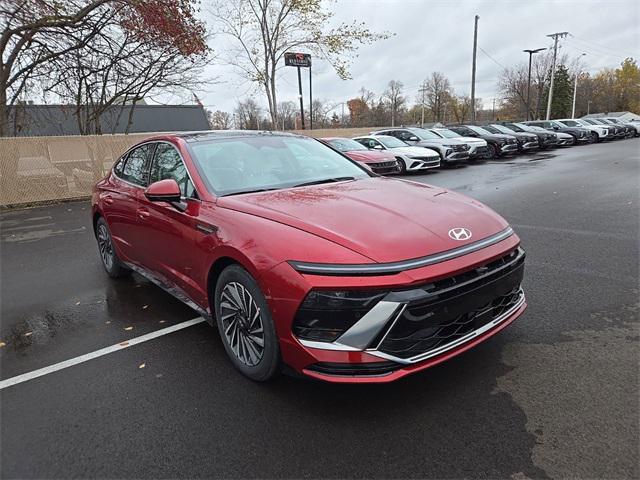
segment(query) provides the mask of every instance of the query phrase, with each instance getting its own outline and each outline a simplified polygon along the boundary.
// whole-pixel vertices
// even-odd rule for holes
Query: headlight
[[[307,296],[296,313],[293,325],[293,332],[299,338],[312,341],[331,342],[335,340],[352,326],[379,302],[388,293],[384,291],[328,291],[312,290]]]
[[[442,146],[446,148],[453,148],[453,145],[447,144],[443,144]]]

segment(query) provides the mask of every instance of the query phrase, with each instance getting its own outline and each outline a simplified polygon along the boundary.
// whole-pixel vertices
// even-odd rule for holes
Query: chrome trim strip
[[[381,300],[359,320],[333,342],[337,344],[353,347],[359,350],[362,350],[369,346],[373,340],[387,323],[402,304],[397,302],[393,302]]]
[[[334,343],[315,341],[306,340],[295,337],[305,347],[323,350],[344,351],[361,351],[360,349],[352,347],[346,345],[342,345]]]
[[[406,359],[401,358],[378,351],[366,351],[372,355],[384,359],[407,365],[417,363],[441,354],[446,352],[469,341],[478,336],[492,329],[507,319],[517,311],[524,304],[525,300],[524,292],[520,288],[520,298],[514,306],[492,321],[480,328],[456,340],[438,348],[410,358]]]
[[[467,245],[436,254],[410,260],[396,262],[375,264],[326,264],[291,261],[288,262],[295,270],[301,273],[336,275],[356,275],[389,274],[398,273],[406,270],[418,268],[430,265],[462,256],[476,251],[499,242],[511,236],[515,233],[511,227],[507,227],[506,229],[494,235]]]

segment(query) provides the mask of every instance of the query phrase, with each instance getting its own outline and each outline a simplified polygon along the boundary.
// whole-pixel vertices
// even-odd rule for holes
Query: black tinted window
[[[116,163],[113,169],[117,176],[122,176],[122,172],[124,163],[125,161],[125,157],[121,157]]]
[[[146,144],[132,150],[128,155],[121,176],[123,179],[140,186],[145,186],[147,183],[149,161],[155,144]]]
[[[150,183],[166,179],[174,179],[180,187],[182,196],[196,198],[194,186],[191,181],[186,168],[177,150],[171,145],[164,143],[159,143],[156,148],[153,162],[151,168],[150,179]]]

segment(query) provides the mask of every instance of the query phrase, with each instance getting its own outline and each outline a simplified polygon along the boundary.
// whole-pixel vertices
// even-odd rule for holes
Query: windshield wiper
[[[293,186],[295,187],[299,187],[315,185],[327,183],[331,183],[343,181],[355,180],[355,177],[347,176],[343,176],[345,177],[340,177],[330,178],[312,181],[307,182],[295,185]]]
[[[258,188],[260,189],[247,190],[243,190],[230,193],[223,195],[224,196],[230,196],[243,194],[254,193],[264,192],[269,191],[278,190],[278,188]]]

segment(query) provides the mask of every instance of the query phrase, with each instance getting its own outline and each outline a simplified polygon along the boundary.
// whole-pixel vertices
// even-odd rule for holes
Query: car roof
[[[211,130],[207,131],[174,132],[156,136],[146,139],[145,142],[165,138],[180,138],[189,143],[201,141],[206,141],[230,138],[257,137],[289,137],[310,138],[303,135],[295,134],[286,132],[251,130]]]

